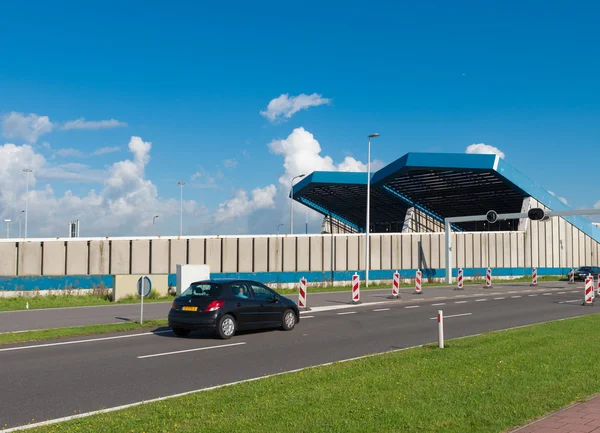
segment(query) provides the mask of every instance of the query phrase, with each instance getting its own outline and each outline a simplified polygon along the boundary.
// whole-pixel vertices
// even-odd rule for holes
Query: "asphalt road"
[[[140,304],[119,304],[108,306],[81,307],[0,312],[0,333],[84,325],[117,323],[139,320],[140,316]],[[434,287],[424,287],[422,295],[414,295],[414,289],[401,289],[401,298],[398,302],[410,302],[416,300],[424,300],[442,297],[454,297],[480,293],[503,292],[514,290],[523,290],[529,288],[529,284],[525,283],[498,284],[491,289],[484,289],[479,285],[465,285],[463,291],[457,291],[448,286]],[[348,304],[351,299],[351,292],[310,293],[310,288],[307,299],[309,307]],[[144,319],[166,319],[170,306],[170,301],[159,303],[145,303],[144,308]],[[384,301],[391,293],[391,289],[383,290],[361,290],[361,302],[377,302]],[[580,287],[583,291],[583,282],[572,285],[562,282],[539,283],[540,287],[549,288],[563,288]],[[297,296],[293,295],[288,297],[296,301]]]
[[[324,306],[302,314],[302,320],[292,332],[275,331],[244,333],[225,341],[217,340],[205,334],[196,334],[184,339],[174,337],[170,331],[163,329],[143,333],[67,339],[43,343],[0,346],[0,388],[3,398],[0,407],[0,426],[11,427],[135,402],[314,365],[433,342],[437,340],[436,310],[443,309],[445,317],[445,334],[447,339],[500,329],[599,312],[598,306],[582,307],[583,290],[570,285],[567,289],[525,288],[507,290],[491,289],[482,296],[477,293],[464,293],[461,298],[435,299],[431,298],[408,302],[379,298],[376,304],[348,305]]]

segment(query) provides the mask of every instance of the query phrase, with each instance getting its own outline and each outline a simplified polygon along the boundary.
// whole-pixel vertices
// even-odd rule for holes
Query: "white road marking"
[[[543,293],[544,296],[552,295],[552,293]]]
[[[375,302],[371,302],[359,304],[353,304],[349,303],[345,305],[338,305],[311,307],[310,311],[301,311],[300,314],[309,313],[321,312],[339,310],[343,309],[363,307],[370,306],[379,305],[387,303],[386,301],[379,301]]]
[[[0,349],[0,352],[20,350],[40,348],[66,345],[86,343],[119,339],[153,335],[156,334],[173,332],[170,330],[164,330],[166,331],[149,332],[145,333],[124,335],[92,339],[69,341],[65,342],[49,343],[36,345],[15,347],[5,348]]]
[[[489,299],[476,299],[475,302],[479,302],[486,301]]]
[[[474,296],[484,296],[484,294],[480,293],[476,294],[472,295]]]
[[[434,299],[443,299],[447,297],[444,296],[441,296],[437,297],[432,298]]]
[[[527,296],[531,297],[535,297],[539,295],[537,294],[531,294]]]
[[[516,291],[509,291],[506,293],[510,294],[515,293],[519,293]]]
[[[222,348],[227,347],[237,346],[247,344],[244,342],[238,342],[240,343],[235,343],[213,346],[203,347],[197,348],[178,351],[169,352],[147,355],[137,357],[138,359],[142,359],[156,357],[171,355],[191,352],[207,350]]]
[[[502,300],[507,298],[504,297],[500,297],[496,298],[492,298],[495,300]]]
[[[458,314],[446,316],[443,317],[444,319],[457,317],[468,316],[474,314],[472,313],[461,313],[463,314]],[[435,317],[430,318],[430,320],[437,319],[437,316]]]
[[[391,309],[389,308],[382,308],[380,309],[376,309],[372,310],[375,312],[388,311]]]
[[[403,307],[407,309],[414,308],[418,308],[421,306],[416,305],[414,306],[409,306]]]
[[[503,293],[500,292],[494,292],[496,293],[491,293],[491,295],[499,295]]]
[[[519,295],[515,295],[517,296],[511,296],[511,298],[520,298],[523,296]]]
[[[558,292],[558,294],[564,294],[567,292],[563,291],[562,292]]]
[[[314,318],[316,316],[302,316],[302,319]]]
[[[466,297],[466,295],[455,295],[455,297]]]
[[[530,292],[533,290],[528,290],[530,289],[526,290],[523,290],[523,292]]]
[[[453,303],[458,304],[466,303],[469,301],[456,301]]]
[[[572,291],[569,293],[577,293],[581,292],[578,290],[574,290],[576,291]]]
[[[431,306],[439,306],[446,305],[446,303],[438,303],[434,304],[431,304]]]
[[[352,311],[354,312],[345,312],[337,313],[337,315],[343,315],[356,314],[356,311]]]
[[[581,302],[581,300],[570,300],[568,301],[560,301],[559,304],[568,303],[577,302]]]

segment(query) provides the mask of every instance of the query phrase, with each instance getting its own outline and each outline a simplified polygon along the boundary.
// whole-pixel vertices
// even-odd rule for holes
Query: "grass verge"
[[[116,332],[129,331],[148,328],[154,328],[167,325],[167,319],[161,320],[152,320],[144,321],[140,326],[139,322],[127,322],[116,324],[108,324],[58,328],[46,329],[42,330],[0,334],[0,345],[15,343],[19,343],[46,340],[58,338],[81,336],[98,335]]]
[[[600,371],[594,367],[600,348],[600,341],[591,330],[600,325],[600,315],[584,317],[462,339],[449,341],[445,349],[424,347],[315,368],[149,404],[30,430],[32,433],[98,431],[108,433],[125,432],[258,432],[458,432],[500,432],[584,398],[600,391]],[[200,374],[211,374],[208,369]]]

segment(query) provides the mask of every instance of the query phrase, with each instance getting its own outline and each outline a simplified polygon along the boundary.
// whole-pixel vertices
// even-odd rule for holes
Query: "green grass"
[[[160,327],[167,325],[167,319],[163,320],[152,320],[144,321],[141,326],[138,322],[127,322],[116,324],[91,325],[74,327],[57,328],[34,331],[30,331],[14,333],[6,333],[0,334],[0,345],[36,341],[40,341],[58,338],[81,336],[97,335],[118,332]]]
[[[600,347],[600,341],[593,331],[600,325],[600,315],[584,317],[462,339],[447,342],[446,349],[424,347],[311,369],[139,406],[124,410],[34,429],[31,433],[54,432],[70,433],[87,431],[111,433],[170,432],[276,432],[280,433],[325,432],[501,432],[600,391],[600,370],[595,367]],[[200,369],[197,374],[210,374],[210,369]]]

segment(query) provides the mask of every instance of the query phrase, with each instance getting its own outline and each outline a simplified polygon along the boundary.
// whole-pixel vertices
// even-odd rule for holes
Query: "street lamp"
[[[7,227],[6,238],[8,239],[10,237],[9,234],[9,228],[11,220],[10,219],[6,219],[4,220],[6,223]]]
[[[185,185],[185,183],[184,181],[180,181],[179,180],[178,185],[180,185],[180,235],[181,237],[183,232],[182,228],[183,208],[183,185]]]
[[[155,236],[155,229],[154,227],[156,218],[160,217],[157,215],[153,217],[153,236]]]
[[[28,218],[28,185],[29,173],[33,173],[31,169],[23,169],[23,173],[25,173],[26,177],[26,193],[25,214],[25,223],[24,234],[24,238],[27,238]]]
[[[25,210],[22,210],[19,214],[19,238],[21,238],[21,222],[23,213],[25,213]]]
[[[279,224],[277,229],[277,233],[279,236],[280,232],[280,227],[284,226],[284,224]]]
[[[304,177],[305,175],[306,174],[302,174],[296,176],[292,178],[291,182],[290,195],[291,199],[290,206],[290,234],[293,234],[293,206],[294,202],[293,197],[293,183],[295,179]]]
[[[366,223],[366,239],[365,262],[365,269],[366,273],[365,278],[365,286],[368,287],[369,279],[369,269],[370,265],[369,260],[370,256],[369,245],[370,217],[370,142],[372,138],[380,137],[378,133],[373,133],[368,136],[368,149],[367,172],[367,200]]]

